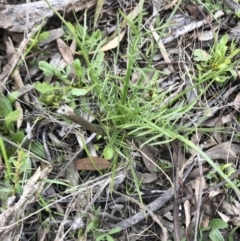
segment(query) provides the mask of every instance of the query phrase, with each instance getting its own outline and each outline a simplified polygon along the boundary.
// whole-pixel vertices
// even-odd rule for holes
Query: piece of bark
[[[0,5],[0,27],[9,31],[16,32],[24,32],[27,30],[31,30],[34,26],[39,25],[44,25],[50,17],[54,15],[53,11],[48,5],[45,1],[39,1],[37,2],[32,2],[23,4],[13,5]],[[49,2],[53,8],[57,11],[64,11],[68,12],[72,10],[76,12],[89,8],[95,5],[96,0],[84,1],[86,0],[49,0]]]

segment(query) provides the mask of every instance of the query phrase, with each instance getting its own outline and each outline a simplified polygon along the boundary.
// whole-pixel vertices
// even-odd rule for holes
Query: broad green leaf
[[[54,87],[49,83],[45,82],[41,83],[42,82],[37,82],[34,84],[34,88],[41,93],[44,94],[50,91],[57,90],[55,89],[60,89],[60,87]]]
[[[23,190],[22,186],[18,183],[16,183],[15,186],[15,188],[18,194],[22,194]]]
[[[19,91],[15,91],[10,94],[8,96],[9,101],[12,103],[19,97]]]
[[[108,233],[108,235],[117,233],[121,231],[122,229],[119,227],[118,227],[111,229]]]
[[[10,130],[12,130],[12,126],[13,122],[14,122],[19,118],[20,114],[20,110],[16,110],[14,111],[9,113],[5,118],[5,123],[6,127]]]
[[[73,88],[71,91],[72,95],[77,96],[83,96],[87,94],[90,90],[90,88],[80,88],[82,89],[77,88]]]
[[[33,142],[31,144],[31,146],[30,150],[35,154],[40,157],[44,158],[45,159],[46,157],[43,145],[38,141]]]
[[[25,134],[21,131],[18,132],[13,134],[12,139],[13,142],[17,144],[20,144],[23,140],[25,136]]]
[[[220,40],[219,44],[224,45],[222,46],[226,46],[228,39],[228,35],[226,34],[223,36],[222,37]]]
[[[75,28],[70,21],[69,23],[68,21],[67,25],[68,29],[73,33],[75,34],[76,33],[76,29]]]
[[[114,241],[114,239],[109,235],[106,236],[107,240],[108,241]]]
[[[105,239],[106,235],[107,234],[103,234],[101,235],[96,238],[96,241],[101,241]]]
[[[44,40],[46,40],[49,36],[50,35],[49,31],[45,31],[43,32],[39,35],[38,40],[39,43]]]
[[[54,66],[50,64],[45,61],[39,61],[39,68],[43,71],[46,76],[49,76],[54,75],[54,70],[55,70]]]
[[[73,63],[73,67],[76,73],[79,78],[83,78],[83,73],[84,71],[82,67],[79,59],[75,59]]]
[[[195,61],[200,62],[208,62],[210,60],[211,56],[205,51],[201,49],[196,49],[193,51],[194,59]]]
[[[0,94],[0,107],[1,105],[0,112],[0,118],[3,119],[4,119],[6,115],[8,115],[11,111],[12,113],[13,109],[11,103],[8,98],[1,93]]]
[[[87,234],[90,230],[91,232],[94,226],[94,221],[90,222],[87,226]]]
[[[218,219],[212,219],[210,222],[210,226],[214,229],[220,229],[227,228],[228,226],[228,224],[221,219],[217,218]]]
[[[4,193],[8,193],[8,194],[12,193],[12,188],[8,188],[6,187],[0,186],[0,191],[1,195]]]
[[[213,241],[225,241],[221,233],[218,229],[212,229],[210,233],[209,234],[209,238]]]
[[[104,148],[103,155],[106,160],[108,160],[112,159],[114,154],[114,150],[109,146],[108,145]]]
[[[0,149],[1,153],[0,151],[2,157],[4,158],[6,167],[7,167],[8,174],[12,173],[12,169],[10,164],[9,166],[8,157],[8,155],[6,147],[4,142],[2,138],[0,136]]]

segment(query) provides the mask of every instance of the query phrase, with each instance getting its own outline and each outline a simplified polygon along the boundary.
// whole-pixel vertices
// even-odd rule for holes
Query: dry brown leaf
[[[108,169],[111,165],[111,163],[105,159],[100,157],[86,157],[88,158],[84,158],[75,160],[75,164],[76,170],[84,170],[88,171],[101,170]]]
[[[240,93],[238,93],[234,100],[234,105],[237,110],[239,110],[240,108]]]
[[[71,45],[70,46],[70,50],[73,55],[74,55],[75,51],[76,53],[77,44],[75,39],[73,39]]]
[[[150,23],[150,28],[152,32],[154,38],[156,42],[157,43],[163,57],[166,63],[170,63],[168,65],[169,69],[171,72],[175,72],[175,71],[172,64],[171,63],[171,59],[170,59],[163,43],[162,42],[160,37],[155,30],[151,24]]]
[[[200,175],[200,169],[198,168],[193,169],[189,174],[188,177],[192,179],[195,178],[199,177]],[[204,174],[208,172],[209,170],[209,168],[202,168],[202,173]]]
[[[135,173],[139,181],[142,181],[140,182],[147,184],[145,183],[150,183],[156,180],[157,179],[157,175],[154,173],[143,173],[136,171],[135,172]]]
[[[210,220],[210,216],[206,215],[207,216],[204,215],[202,223],[203,227],[206,228],[209,226]]]
[[[200,177],[197,177],[191,184],[193,189],[195,189],[195,192],[196,200],[199,201],[198,198],[199,200],[199,194],[202,193],[202,190],[209,187],[208,186],[207,184],[204,176]]]
[[[125,18],[121,23],[120,25],[120,29],[125,29],[120,33],[122,34],[118,35],[119,29],[118,27],[115,32],[108,38],[109,42],[102,47],[101,50],[101,51],[105,51],[116,48],[122,40],[126,32],[126,28],[127,22]],[[130,20],[134,20],[138,15],[140,11],[140,8],[138,3],[133,10],[133,11],[128,14],[126,18]],[[91,52],[92,55],[95,52]]]
[[[154,160],[154,157],[151,152],[151,159],[149,156],[150,152],[150,146],[146,145],[145,145],[140,149],[136,148],[141,154],[144,162],[146,166],[149,171],[149,172],[154,173],[155,171],[154,167],[157,169],[155,170],[160,170],[166,177],[169,181],[172,186],[173,186],[173,184],[170,178],[159,165],[156,164]],[[154,150],[152,149],[151,149],[152,152]]]
[[[101,48],[101,51],[105,51],[113,49],[117,47],[123,38],[126,32],[126,30],[122,31],[120,35],[115,37],[115,38],[110,41]]]
[[[240,216],[240,212],[239,208],[238,208],[233,204],[225,200],[222,202],[222,209],[228,213],[230,215],[235,215]]]
[[[206,41],[210,40],[214,38],[214,34],[212,30],[208,31],[198,32],[197,36],[198,36],[199,41]],[[208,55],[207,52],[206,54]]]
[[[53,29],[48,31],[48,37],[40,42],[39,45],[39,46],[43,46],[49,43],[50,43],[55,40],[59,38],[64,34],[64,30],[61,28],[56,28],[58,29]]]
[[[16,110],[19,110],[20,111],[20,115],[17,120],[17,129],[20,130],[18,129],[22,126],[23,118],[23,110],[19,101],[15,101],[15,105],[14,103]]]
[[[135,8],[134,8],[132,12],[130,12],[127,16],[125,20],[125,18],[124,19],[120,24],[120,27],[115,30],[113,34],[109,37],[109,40],[113,39],[117,36],[119,32],[119,28],[121,29],[125,29],[126,25],[127,25],[127,21],[126,19],[129,19],[129,20],[133,21],[138,15],[140,11],[140,7],[138,3]]]
[[[156,165],[156,161],[154,156],[154,152],[155,152],[153,147],[149,145],[145,145],[139,150],[141,150],[141,154],[143,161],[145,165],[145,166],[150,173],[156,173],[156,169],[157,169]]]
[[[230,218],[224,214],[219,211],[217,211],[222,220],[227,223],[230,221]]]
[[[69,47],[63,40],[59,38],[58,40],[57,38],[57,45],[60,52],[65,62],[70,65],[73,63],[73,55],[70,48]]]
[[[188,200],[187,199],[184,203],[185,218],[186,220],[186,230],[187,230],[191,221],[190,206],[190,204]]]
[[[231,162],[236,161],[238,158],[236,154],[231,148],[231,142],[223,142],[225,143],[221,143],[207,150],[206,153],[212,160],[217,159],[227,160]]]
[[[220,117],[218,117],[211,119],[206,120],[203,124],[205,126],[215,126],[213,127],[221,126],[221,125],[231,121],[232,119],[232,114],[230,114]]]
[[[214,190],[210,191],[209,196],[210,200],[211,199],[221,193],[222,192],[218,189],[219,190]]]
[[[165,6],[164,9],[166,10],[172,8],[176,3],[177,5],[178,0],[172,0],[174,1],[170,1],[170,3]]]

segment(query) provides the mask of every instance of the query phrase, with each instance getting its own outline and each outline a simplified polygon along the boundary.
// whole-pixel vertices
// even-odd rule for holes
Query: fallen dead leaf
[[[198,198],[199,200],[199,193],[202,193],[202,190],[206,188],[208,188],[208,186],[206,182],[206,180],[204,176],[200,177],[198,177],[194,180],[193,181],[191,184],[193,189],[195,189],[195,192],[196,200],[199,201]]]
[[[122,31],[120,35],[115,37],[115,38],[111,40],[101,48],[101,51],[105,51],[113,49],[117,47],[122,40],[126,32],[126,30]]]
[[[153,147],[149,145],[146,145],[142,146],[140,150],[141,150],[141,154],[143,161],[145,165],[145,166],[150,173],[156,173],[156,169],[157,169],[156,165],[156,161],[154,155],[155,151]]]
[[[168,65],[169,69],[172,73],[175,72],[175,71],[172,64],[171,63],[171,59],[170,59],[163,43],[162,42],[160,37],[155,30],[151,24],[150,25],[150,29],[152,32],[152,34],[155,40],[159,47],[159,49],[166,63],[170,63]]]
[[[188,200],[187,199],[184,203],[185,218],[186,220],[186,230],[187,230],[191,221],[190,208],[190,204]]]
[[[222,202],[222,207],[224,211],[230,215],[233,215],[240,216],[240,210],[233,204],[225,200]]]
[[[210,216],[206,215],[204,215],[202,223],[203,228],[207,228],[209,226],[210,220]]]
[[[135,173],[139,181],[142,181],[140,182],[147,184],[145,183],[150,183],[156,180],[157,179],[157,175],[154,173],[143,173],[136,171],[135,172]]]
[[[221,191],[219,190],[212,190],[209,194],[209,198],[211,199],[221,193]]]
[[[57,41],[57,45],[60,52],[65,62],[70,65],[73,63],[73,55],[71,49],[69,47],[62,39],[58,38]]]
[[[227,223],[230,221],[230,218],[224,214],[219,211],[217,211],[222,220]]]
[[[234,100],[234,105],[237,111],[238,110],[240,109],[240,93],[238,93]]]
[[[194,179],[192,178],[196,178],[200,176],[200,169],[198,168],[193,169],[189,174],[188,177]],[[209,168],[203,168],[202,171],[203,174],[207,173],[209,170]]]
[[[197,35],[199,40],[200,41],[206,41],[210,40],[214,38],[214,34],[212,30],[208,31],[199,32]]]
[[[215,159],[227,160],[231,162],[236,161],[238,158],[236,154],[232,149],[231,146],[231,142],[223,142],[225,143],[221,143],[207,150],[206,153],[210,158],[214,160]]]
[[[55,29],[49,30],[47,34],[48,34],[48,37],[40,42],[39,45],[39,46],[43,46],[49,43],[50,43],[55,40],[59,38],[64,34],[64,30],[62,28],[59,28]]]
[[[140,4],[138,3],[134,9],[128,14],[120,24],[119,28],[117,28],[114,32],[109,38],[109,40],[113,39],[118,35],[119,31],[119,29],[125,29],[125,28],[128,24],[127,18],[129,21],[133,21],[139,14],[141,10],[140,11],[141,7],[140,9]]]
[[[84,158],[75,160],[75,166],[76,170],[84,170],[88,171],[101,170],[108,169],[111,165],[111,163],[105,159],[100,157],[86,157],[88,158]]]
[[[22,126],[23,118],[23,110],[19,101],[15,101],[15,105],[14,103],[16,110],[19,110],[20,111],[20,115],[17,120],[17,129],[20,130],[18,129]]]

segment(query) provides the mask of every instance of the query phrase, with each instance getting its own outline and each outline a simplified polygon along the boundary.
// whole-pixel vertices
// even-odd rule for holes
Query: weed
[[[228,227],[228,224],[221,219],[212,219],[210,222],[210,226],[206,228],[201,229],[200,232],[200,241],[204,240],[203,237],[203,232],[206,231],[210,231],[209,236],[210,240],[213,241],[223,241],[225,240],[222,235],[220,231],[220,230]]]
[[[227,46],[228,36],[224,35],[219,42],[214,45],[209,54],[205,55],[200,49],[195,52],[196,60],[201,62],[197,66],[199,73],[194,77],[198,82],[192,87],[183,91],[167,102],[165,101],[169,94],[169,90],[165,90],[157,87],[156,81],[163,73],[152,68],[151,62],[148,62],[144,68],[140,68],[137,61],[139,51],[138,47],[143,36],[142,27],[138,22],[142,17],[143,12],[139,12],[139,19],[131,19],[123,15],[130,29],[128,37],[128,47],[126,57],[126,72],[125,76],[116,76],[115,72],[108,68],[104,61],[104,54],[100,49],[101,45],[100,34],[96,33],[89,35],[82,32],[87,31],[85,14],[84,26],[80,27],[78,22],[75,26],[65,21],[58,13],[56,13],[67,27],[69,36],[76,40],[79,50],[86,64],[86,75],[89,82],[85,84],[90,88],[94,86],[92,92],[94,96],[98,101],[99,109],[105,111],[99,115],[103,117],[101,123],[103,129],[108,133],[108,138],[109,145],[117,154],[122,153],[126,157],[128,148],[124,151],[125,146],[124,142],[125,138],[133,138],[141,141],[143,146],[145,144],[157,145],[170,142],[173,140],[178,139],[187,146],[190,147],[198,153],[219,173],[222,178],[226,180],[233,189],[239,194],[239,190],[234,184],[223,172],[204,152],[185,137],[194,131],[193,129],[187,129],[179,124],[182,117],[193,109],[198,99],[188,104],[184,100],[177,108],[173,108],[175,101],[179,99],[191,89],[206,83],[206,86],[198,96],[199,99],[205,93],[207,88],[215,81],[223,83],[227,78],[225,74],[229,72],[234,73],[233,67],[237,62],[232,63],[233,58],[240,52],[232,42],[229,52]],[[94,54],[90,58],[89,51],[89,41],[94,45]],[[138,79],[135,84],[131,83],[131,77],[138,72]],[[79,76],[85,76],[80,65]],[[101,65],[106,67],[104,73],[101,69]],[[94,43],[94,38],[95,34],[97,37]],[[107,71],[108,74],[104,76]]]
[[[234,66],[236,66],[238,61],[234,61],[234,57],[235,57],[240,53],[240,49],[236,48],[236,43],[232,42],[229,48],[227,44],[228,42],[228,36],[226,33],[220,40],[219,42],[215,42],[214,46],[210,49],[209,53],[201,49],[197,49],[193,50],[194,60],[201,63],[197,64],[197,66],[199,73],[198,79],[200,79],[204,76],[208,76],[216,81],[220,83],[223,83],[230,78],[228,73],[230,73],[232,77],[236,77],[237,75],[236,71],[234,70]]]

